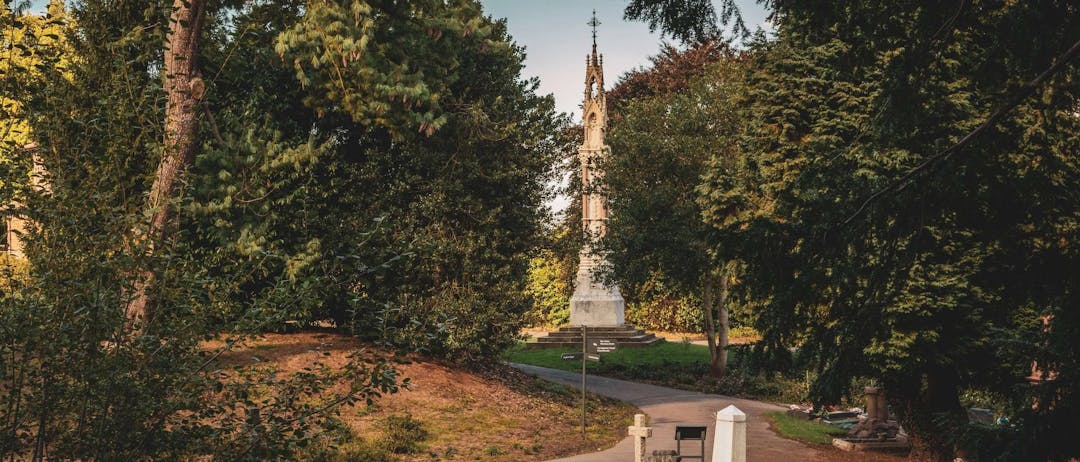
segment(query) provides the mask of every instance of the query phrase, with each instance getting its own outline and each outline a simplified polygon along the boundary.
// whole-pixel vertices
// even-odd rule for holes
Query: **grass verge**
[[[844,435],[848,432],[841,428],[809,420],[805,420],[790,416],[783,412],[771,412],[765,414],[773,428],[782,436],[799,441],[816,444],[831,444],[833,438]]]
[[[600,362],[587,362],[587,369],[591,372],[601,374],[615,370],[638,367],[678,366],[683,368],[703,364],[707,365],[709,361],[708,347],[689,343],[664,342],[649,347],[641,348],[622,348],[610,353],[602,354]],[[525,348],[524,344],[520,344],[507,352],[505,357],[508,361],[570,371],[580,371],[580,361],[569,361],[561,359],[561,354],[579,351],[581,349],[561,348],[530,350]]]
[[[807,379],[789,378],[777,373],[769,377],[748,373],[747,368],[732,366],[743,363],[739,349],[729,350],[729,371],[723,378],[715,378],[710,374],[708,347],[687,342],[665,342],[642,348],[623,348],[611,353],[601,355],[601,361],[586,363],[589,373],[613,378],[653,384],[681,389],[783,403],[805,402],[807,389]],[[560,359],[562,354],[579,350],[567,348],[532,350],[526,349],[525,344],[519,344],[504,354],[504,359],[508,361],[570,371],[580,371],[580,361],[568,361]]]

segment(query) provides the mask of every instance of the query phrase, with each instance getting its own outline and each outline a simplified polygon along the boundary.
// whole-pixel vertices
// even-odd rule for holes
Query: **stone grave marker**
[[[634,437],[634,441],[635,455],[634,462],[644,462],[644,458],[646,450],[646,439],[652,436],[652,428],[648,426],[646,414],[636,414],[634,418],[634,425],[627,428],[630,436]]]

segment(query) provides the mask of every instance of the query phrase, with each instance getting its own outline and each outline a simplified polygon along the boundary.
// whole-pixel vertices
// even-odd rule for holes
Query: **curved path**
[[[782,407],[757,401],[687,391],[594,376],[588,376],[589,392],[611,397],[637,406],[650,416],[654,435],[647,440],[649,454],[656,449],[675,449],[674,430],[676,425],[708,425],[705,462],[710,462],[715,412],[733,404],[748,415],[747,458],[749,462],[786,462],[827,460],[820,451],[797,442],[779,437],[770,429],[764,413],[786,410]],[[633,462],[633,440],[628,437],[609,450],[559,459],[555,462]],[[510,365],[528,374],[573,387],[580,387],[581,373],[570,372],[522,364],[511,363]],[[696,455],[701,443],[695,441],[687,441],[682,444],[685,455]]]

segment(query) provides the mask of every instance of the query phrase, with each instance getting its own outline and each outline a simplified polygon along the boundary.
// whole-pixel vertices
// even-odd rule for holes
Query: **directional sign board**
[[[578,352],[576,353],[563,353],[560,357],[564,360],[582,360],[583,353]],[[600,357],[596,354],[586,354],[584,359],[591,361],[599,361]]]
[[[586,357],[587,360],[594,361],[600,361],[600,359],[599,355],[593,354],[587,354]]]
[[[596,340],[589,340],[588,345],[588,349],[590,353],[609,353],[616,350],[616,341],[609,339],[598,339]]]

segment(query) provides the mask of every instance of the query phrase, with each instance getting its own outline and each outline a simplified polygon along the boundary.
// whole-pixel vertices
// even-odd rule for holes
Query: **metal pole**
[[[582,392],[581,399],[582,411],[581,422],[583,439],[586,438],[586,388],[587,384],[586,379],[587,375],[586,370],[587,342],[587,330],[584,324],[581,326],[582,332],[582,355],[581,359],[582,375]]]

